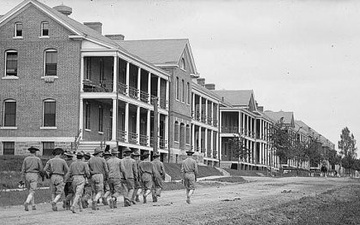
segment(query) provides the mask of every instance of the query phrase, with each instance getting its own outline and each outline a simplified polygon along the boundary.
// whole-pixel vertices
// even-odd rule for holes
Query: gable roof
[[[294,113],[292,112],[285,112],[283,111],[275,112],[268,110],[264,111],[264,115],[265,114],[275,122],[279,122],[282,118],[284,124],[289,125],[293,127],[295,127],[294,118]]]
[[[129,52],[139,56],[140,57],[153,64],[159,66],[169,64],[178,64],[183,54],[186,49],[190,57],[190,62],[195,74],[197,74],[197,72],[192,53],[189,41],[188,39],[151,39],[147,40],[116,40],[116,43]]]
[[[249,105],[251,101],[254,97],[254,93],[253,90],[214,90],[215,93],[220,96],[223,97],[235,107],[249,107]]]
[[[101,43],[109,48],[119,48],[119,46],[112,40],[104,36],[96,31],[81,23],[73,19],[46,5],[36,0],[25,0],[15,7],[2,17],[0,17],[0,27],[6,21],[13,16],[23,8],[29,4],[31,4],[39,9],[56,21],[65,27],[74,35],[80,36],[87,39],[96,41]]]

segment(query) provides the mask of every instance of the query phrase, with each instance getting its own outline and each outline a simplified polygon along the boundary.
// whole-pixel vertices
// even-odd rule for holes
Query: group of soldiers
[[[119,196],[123,195],[124,199],[124,207],[128,207],[140,201],[139,196],[142,195],[143,199],[143,203],[147,203],[147,198],[151,193],[153,202],[157,202],[159,196],[161,196],[161,192],[165,178],[165,170],[158,153],[153,153],[153,159],[151,162],[148,151],[140,154],[126,147],[123,151],[123,159],[118,158],[119,152],[117,147],[107,151],[103,151],[99,148],[95,149],[93,154],[81,152],[74,153],[66,152],[60,148],[55,148],[53,151],[54,158],[48,160],[44,168],[41,159],[35,155],[39,149],[31,146],[29,149],[31,155],[25,158],[21,168],[22,176],[21,184],[26,184],[29,193],[24,204],[25,211],[29,211],[29,206],[32,205],[32,210],[36,210],[34,196],[39,176],[50,179],[51,201],[51,206],[53,211],[57,211],[57,204],[64,195],[63,208],[71,210],[74,214],[78,210],[81,212],[83,208],[88,208],[90,198],[92,210],[99,210],[98,204],[102,203],[112,208],[117,208],[117,200]],[[187,150],[188,158],[182,162],[181,171],[183,175],[183,183],[186,189],[186,193],[187,197],[186,202],[190,205],[190,198],[195,189],[195,184],[198,171],[196,161],[191,157],[193,152]]]

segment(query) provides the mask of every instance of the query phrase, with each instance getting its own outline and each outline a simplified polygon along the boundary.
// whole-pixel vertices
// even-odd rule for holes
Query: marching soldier
[[[68,172],[69,168],[64,159],[60,158],[61,156],[64,152],[64,150],[60,148],[55,148],[53,151],[54,158],[50,159],[46,164],[44,170],[47,174],[51,181],[50,184],[52,203],[51,201],[52,209],[53,211],[57,211],[57,208],[56,203],[60,200],[61,196],[64,191],[65,184],[64,180],[64,176]]]
[[[139,164],[139,170],[140,180],[143,191],[143,202],[146,203],[147,201],[146,199],[149,194],[150,194],[153,187],[153,178],[155,170],[154,165],[150,162],[149,157],[149,153],[143,153],[145,154],[141,155],[141,161]]]
[[[104,194],[102,198],[101,197],[102,202],[104,205],[108,205],[108,200],[107,200],[110,195],[111,194],[109,185],[108,180],[108,178],[106,174],[104,174]],[[109,150],[105,150],[103,154],[103,157],[107,163],[108,159],[109,160],[112,155]]]
[[[154,158],[152,162],[154,166],[155,170],[154,177],[154,184],[152,196],[154,202],[157,202],[157,197],[159,197],[161,196],[161,192],[163,185],[163,180],[165,180],[165,171],[163,163],[160,160],[160,154],[158,153],[156,153],[153,155],[153,159]]]
[[[88,204],[88,200],[92,198],[92,188],[91,181],[90,177],[87,177],[85,180],[84,192],[81,200],[82,202],[82,207],[84,208],[88,208],[89,202]],[[88,162],[91,157],[90,153],[88,152],[86,153],[85,153],[83,158],[84,162],[88,164]]]
[[[141,192],[141,185],[140,181],[141,177],[139,173],[139,172],[140,154],[136,151],[137,152],[133,152],[131,156],[136,162],[138,173],[138,177],[135,181],[135,187],[133,195],[131,201],[133,204],[137,204],[134,202],[140,202],[139,197],[139,196]]]
[[[195,189],[195,182],[197,181],[198,169],[197,163],[192,157],[192,156],[194,152],[190,151],[186,151],[188,157],[182,162],[181,171],[183,178],[183,183],[186,189],[187,200],[185,201],[189,204],[191,203],[190,199]]]
[[[137,179],[138,173],[137,168],[135,160],[130,157],[132,151],[127,146],[124,151],[124,157],[121,161],[121,170],[122,174],[121,179],[122,185],[124,192],[124,206],[126,207],[131,206],[131,200],[134,190],[135,182],[133,182]]]
[[[121,193],[121,160],[117,157],[119,152],[118,153],[117,147],[111,150],[111,157],[107,160],[107,164],[109,169],[108,183],[110,188],[109,193],[110,193],[107,200],[109,204],[110,208],[117,208],[117,197],[119,197]]]
[[[71,208],[70,208],[73,213],[75,213],[75,209],[77,203],[78,204],[80,212],[82,211],[82,207],[80,199],[83,193],[85,184],[85,178],[90,176],[90,171],[88,165],[82,160],[83,156],[83,153],[79,152],[76,155],[77,160],[70,165],[69,172],[66,174],[66,178],[72,177],[72,188],[74,189],[75,195]]]
[[[97,203],[98,201],[102,196],[104,192],[104,176],[107,177],[108,173],[108,169],[107,164],[104,158],[101,158],[101,155],[102,151],[99,147],[94,150],[93,157],[88,162],[89,167],[90,169],[92,186],[93,192],[95,195],[92,200],[92,209],[94,210],[98,210]]]
[[[25,210],[26,211],[30,210],[28,208],[29,204],[33,205],[32,206],[32,210],[36,210],[36,208],[34,198],[35,191],[37,188],[37,186],[39,175],[43,175],[43,166],[42,162],[39,157],[36,156],[36,152],[40,150],[39,149],[31,146],[28,150],[30,151],[31,155],[26,157],[23,162],[21,172],[22,176],[22,180],[26,180],[25,181],[26,186],[29,191],[29,193],[26,200],[24,204]]]
[[[70,178],[63,180],[65,181],[65,185],[64,190],[65,199],[63,202],[63,208],[65,208],[67,210],[71,209],[70,208],[71,201],[73,198],[74,197],[74,193],[72,187],[72,179],[70,176]],[[66,156],[65,160],[68,167],[70,167],[71,163],[74,161],[74,155],[69,151],[67,151],[63,154]]]

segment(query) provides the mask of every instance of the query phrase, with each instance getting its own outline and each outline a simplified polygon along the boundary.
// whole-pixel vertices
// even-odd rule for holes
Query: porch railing
[[[83,80],[83,88],[84,92],[112,92],[113,88],[113,82],[111,81],[99,81]]]
[[[122,130],[118,130],[117,133],[117,140],[121,142],[126,142],[126,136],[127,132]]]
[[[129,137],[129,141],[128,142],[132,144],[138,144],[138,134],[137,133],[129,132],[128,139]]]
[[[147,135],[140,134],[140,138],[139,136],[140,140],[140,145],[145,146],[149,145],[148,144],[148,139],[149,139]]]

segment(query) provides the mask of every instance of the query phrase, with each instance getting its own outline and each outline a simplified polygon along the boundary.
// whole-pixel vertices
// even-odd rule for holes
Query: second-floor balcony
[[[239,128],[236,126],[224,126],[222,127],[221,128],[221,132],[224,133],[239,133]]]
[[[86,80],[83,80],[83,91],[86,92],[112,92],[113,88],[113,84],[112,81],[93,81],[88,79],[84,79]]]

